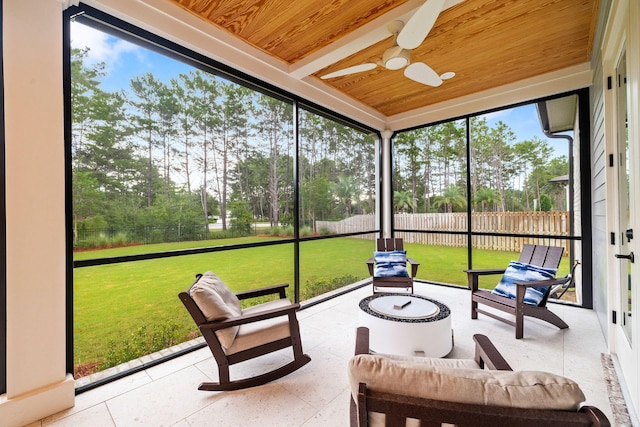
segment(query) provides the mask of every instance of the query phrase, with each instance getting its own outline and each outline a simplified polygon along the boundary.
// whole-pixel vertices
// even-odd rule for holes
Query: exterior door
[[[631,172],[630,167],[632,163],[629,154],[627,97],[626,54],[624,51],[619,59],[616,69],[617,73],[617,120],[618,182],[618,253],[615,257],[619,259],[620,289],[620,324],[623,332],[631,347],[633,347],[632,288],[632,281],[631,268],[635,258],[631,245],[634,236],[631,226],[631,211],[630,188]]]
[[[618,310],[615,339],[615,349],[626,384],[634,402],[637,402],[640,394],[638,369],[640,338],[640,326],[637,322],[638,313],[634,313],[639,292],[637,267],[640,262],[638,246],[640,230],[635,230],[639,204],[636,199],[639,177],[638,164],[635,157],[639,155],[637,145],[630,140],[629,126],[630,94],[627,73],[627,54],[624,48],[616,63],[615,97],[616,101],[616,125],[617,185],[618,212],[616,236],[615,235],[616,250],[615,259],[612,264],[617,271],[619,278],[617,282],[619,299],[617,304]]]

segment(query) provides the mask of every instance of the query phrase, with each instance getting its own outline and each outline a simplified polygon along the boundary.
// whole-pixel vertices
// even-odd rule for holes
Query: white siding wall
[[[608,309],[607,298],[608,294],[607,287],[608,282],[607,253],[609,242],[609,236],[607,228],[607,208],[606,171],[608,160],[606,149],[604,119],[604,99],[603,74],[602,61],[599,56],[594,62],[595,66],[591,91],[591,129],[592,143],[591,147],[592,201],[593,210],[592,212],[593,292],[594,308],[598,314],[602,329],[608,336]]]

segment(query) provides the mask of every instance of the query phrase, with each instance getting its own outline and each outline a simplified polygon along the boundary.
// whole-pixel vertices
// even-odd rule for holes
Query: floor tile
[[[52,422],[60,418],[68,416],[99,404],[120,395],[152,382],[152,380],[149,376],[146,371],[142,371],[111,382],[104,386],[97,387],[82,393],[75,397],[75,405],[71,408],[46,418],[45,421]]]
[[[110,414],[106,404],[103,403],[75,413],[66,417],[50,422],[43,421],[42,426],[53,427],[80,426],[105,427],[115,427],[115,424]]]
[[[222,397],[220,392],[204,392],[196,389],[203,379],[201,371],[193,367],[189,367],[164,377],[149,384],[109,400],[107,405],[117,426],[169,426],[206,407]]]
[[[244,390],[224,393],[225,395],[210,405],[189,416],[186,420],[191,427],[228,427],[259,426],[263,427],[272,426],[277,427],[302,425],[318,411],[314,407],[301,400],[296,394],[290,392],[279,383],[271,383],[262,386]]]
[[[350,389],[345,389],[322,409],[316,413],[313,417],[302,425],[302,427],[317,427],[340,426],[348,426],[349,424]]]
[[[330,353],[318,351],[311,354],[312,362],[299,370],[279,381],[284,388],[295,395],[302,400],[319,410],[328,404],[333,400],[344,390],[348,389],[347,365],[348,361],[340,358]]]

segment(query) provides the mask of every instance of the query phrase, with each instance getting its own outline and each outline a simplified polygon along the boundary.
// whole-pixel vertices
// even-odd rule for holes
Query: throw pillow
[[[209,271],[203,274],[189,289],[189,293],[202,312],[206,319],[210,321],[220,320],[240,316],[242,312],[239,300],[217,275]],[[239,326],[236,326],[216,331],[218,337],[222,346],[226,349],[230,348],[238,332]]]
[[[492,293],[514,299],[516,298],[516,287],[515,282],[520,282],[540,280],[553,279],[558,269],[546,268],[532,265],[515,261],[511,261],[505,271],[501,280],[493,290]],[[536,306],[539,305],[548,287],[540,287],[538,288],[527,288],[525,294],[524,303]]]
[[[406,266],[407,260],[406,255],[406,251],[402,250],[403,251],[374,251],[374,258],[375,266],[374,273],[374,277],[409,277],[409,276]]]

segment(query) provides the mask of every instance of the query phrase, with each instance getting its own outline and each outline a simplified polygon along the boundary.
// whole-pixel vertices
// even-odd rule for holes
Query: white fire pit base
[[[370,349],[377,353],[395,354],[411,356],[444,357],[450,353],[453,347],[453,335],[450,312],[447,306],[435,300],[416,295],[388,294],[376,294],[359,301],[359,325],[369,328]]]

